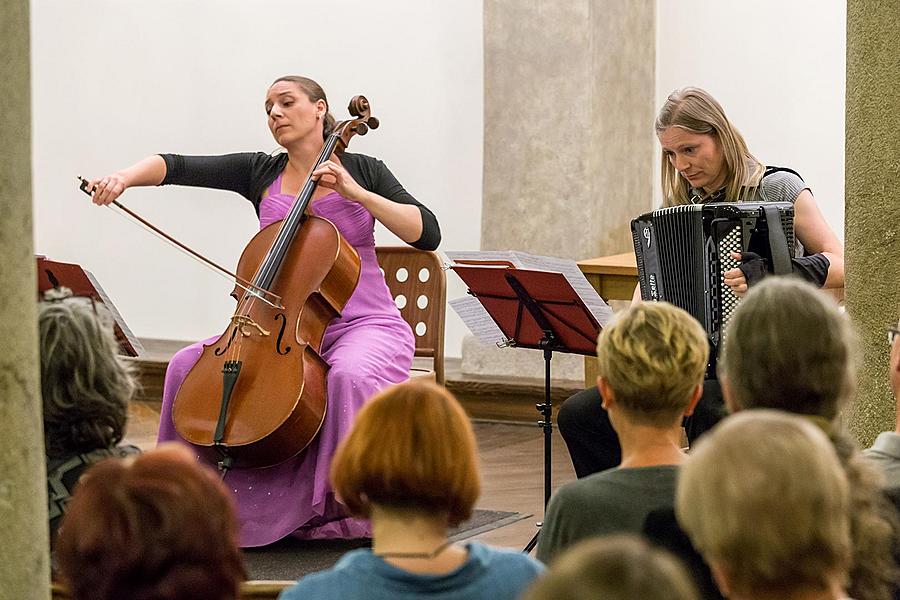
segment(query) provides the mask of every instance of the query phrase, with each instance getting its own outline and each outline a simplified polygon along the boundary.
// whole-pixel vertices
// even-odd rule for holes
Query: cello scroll
[[[371,129],[377,129],[381,122],[375,117],[371,115],[371,107],[366,97],[361,95],[357,95],[352,98],[348,106],[348,112],[356,118],[339,122],[335,125],[333,135],[339,136],[339,143],[334,152],[340,153],[349,145],[350,141],[354,135],[365,135]]]

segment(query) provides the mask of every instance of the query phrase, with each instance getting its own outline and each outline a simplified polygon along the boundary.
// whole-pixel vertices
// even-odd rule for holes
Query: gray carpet
[[[244,557],[249,579],[266,580],[294,580],[306,574],[329,568],[345,553],[353,549],[370,546],[370,540],[331,540],[303,541],[289,537],[269,546],[245,549]],[[518,521],[532,515],[514,512],[481,510],[476,509],[471,519],[450,532],[450,540],[459,541]]]

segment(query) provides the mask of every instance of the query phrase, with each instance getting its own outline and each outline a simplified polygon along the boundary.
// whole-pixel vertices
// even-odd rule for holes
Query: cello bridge
[[[259,324],[252,320],[249,315],[233,315],[231,319],[233,324],[243,337],[248,337],[253,334],[252,329],[256,329],[262,336],[269,336],[270,332],[261,327]]]

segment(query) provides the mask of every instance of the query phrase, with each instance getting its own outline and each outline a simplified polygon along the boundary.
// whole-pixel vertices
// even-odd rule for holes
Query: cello
[[[177,433],[188,442],[218,456],[222,474],[234,466],[260,468],[279,464],[303,451],[316,436],[325,418],[327,365],[319,354],[325,329],[330,321],[338,316],[355,289],[360,273],[360,257],[329,220],[306,213],[317,184],[310,174],[334,154],[341,154],[355,134],[363,135],[380,125],[364,96],[354,96],[347,110],[356,118],[336,123],[285,219],[261,229],[244,248],[236,270],[238,281],[250,279],[252,286],[237,285],[231,293],[239,302],[222,336],[204,348],[199,359],[186,376],[175,397],[172,416]]]

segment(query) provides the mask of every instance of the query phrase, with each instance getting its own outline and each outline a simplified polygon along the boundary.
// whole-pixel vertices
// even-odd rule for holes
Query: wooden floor
[[[543,432],[535,425],[529,425],[476,421],[474,427],[479,446],[480,464],[482,479],[482,495],[476,507],[484,509],[510,511],[534,515],[534,517],[481,534],[475,538],[490,544],[521,549],[530,539],[535,531],[535,523],[543,513]],[[153,448],[159,417],[159,404],[154,402],[134,402],[130,412],[129,429],[125,440],[144,449]],[[563,441],[555,429],[552,436],[553,489],[576,478]]]

